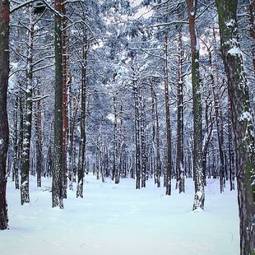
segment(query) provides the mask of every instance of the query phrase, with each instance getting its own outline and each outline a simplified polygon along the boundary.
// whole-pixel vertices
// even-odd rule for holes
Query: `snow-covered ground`
[[[94,176],[88,175],[86,179],[84,199],[75,199],[75,192],[69,192],[64,210],[51,208],[50,179],[44,179],[42,188],[37,190],[35,179],[31,178],[31,204],[24,206],[20,206],[20,197],[19,192],[15,190],[13,182],[8,183],[8,193],[10,230],[0,232],[0,255],[7,255],[135,255],[235,255],[239,255],[238,211],[236,193],[226,190],[224,194],[219,194],[219,180],[208,180],[209,184],[206,190],[206,206],[205,211],[192,212],[193,192],[193,185],[191,180],[187,181],[186,194],[179,195],[175,190],[171,197],[164,196],[164,188],[157,189],[150,180],[146,189],[136,190],[134,180],[122,179],[120,185],[115,185],[109,180],[105,183],[96,180]]]

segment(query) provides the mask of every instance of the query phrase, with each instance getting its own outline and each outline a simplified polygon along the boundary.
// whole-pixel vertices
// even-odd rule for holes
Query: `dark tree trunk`
[[[67,31],[68,19],[64,16],[62,19],[62,55],[63,77],[63,109],[62,107],[63,115],[63,151],[64,149],[63,156],[63,168],[64,166],[63,173],[63,194],[64,198],[67,198],[67,175],[68,177],[67,168],[67,155],[68,133],[68,55],[67,48],[68,40]],[[63,1],[62,6],[62,11],[63,15],[67,15],[66,14],[66,11],[65,4]]]
[[[87,63],[88,45],[83,46],[83,61],[82,72],[81,93],[81,109],[80,130],[80,136],[81,134],[80,141],[79,152],[78,173],[78,178],[77,191],[76,196],[82,198],[83,196],[83,190],[85,167],[85,158],[86,138],[86,125],[85,127],[86,121],[86,112],[87,84]]]
[[[140,136],[140,120],[139,101],[139,95],[138,90],[139,90],[136,84],[134,84],[133,87],[134,92],[135,110],[135,136],[136,154],[135,158],[136,180],[136,189],[140,189],[141,185],[141,155]]]
[[[8,152],[9,134],[8,122],[7,109],[7,94],[8,88],[9,66],[9,23],[10,19],[9,12],[10,14],[9,4],[9,0],[0,0],[0,104],[1,108],[0,113],[0,230],[7,229],[8,225],[7,205],[6,194],[7,177],[6,168],[7,150]]]
[[[165,113],[166,133],[166,154],[165,171],[166,171],[165,175],[166,195],[171,195],[171,187],[172,167],[172,162],[171,133],[171,129],[170,108],[169,88],[168,67],[168,41],[169,41],[167,32],[166,34],[165,32],[164,39],[164,49],[165,53],[164,74],[164,91],[165,109]]]
[[[141,136],[141,186],[142,188],[146,187],[146,183],[147,165],[146,149],[146,145],[145,128],[145,104],[144,99],[141,95],[141,117],[140,115],[141,123],[141,127],[140,125],[141,131],[140,130]]]
[[[117,108],[116,95],[114,95],[113,99],[114,121],[113,139],[113,161],[112,176],[112,180],[114,180],[117,174],[116,171],[118,171],[117,166]]]
[[[61,209],[64,208],[63,201],[64,196],[63,191],[63,186],[64,166],[64,161],[63,134],[63,76],[62,53],[62,18],[57,14],[55,14],[55,108],[54,112],[55,116],[54,121],[54,160],[53,169],[52,192],[52,207],[57,207],[58,205]],[[63,13],[63,4],[62,0],[55,0],[55,8],[59,13]]]
[[[42,152],[43,147],[42,140],[43,142],[42,127],[42,112],[41,101],[39,100],[36,104],[35,122],[36,138],[36,164],[37,182],[37,187],[41,187],[41,178],[43,171],[43,150]]]
[[[229,170],[230,178],[229,176],[230,184],[230,190],[234,190],[235,188],[235,172],[234,157],[233,140],[232,122],[231,113],[231,104],[229,99],[228,108],[228,145],[229,163]]]
[[[14,136],[13,140],[14,154],[13,171],[13,173],[15,184],[15,188],[18,189],[19,189],[19,146],[18,129],[18,123],[19,119],[18,117],[19,103],[19,99],[18,95],[16,95],[15,102],[15,107],[14,124]]]
[[[195,21],[196,23],[197,0],[186,0],[187,5],[188,9],[189,23],[189,29],[191,42],[192,62],[192,78],[193,110],[194,140],[193,163],[193,168],[195,184],[195,195],[193,209],[201,208],[202,210],[204,207],[204,202],[205,198],[204,189],[203,175],[202,166],[202,114],[201,91],[201,84],[199,68],[199,50],[198,45],[199,45],[196,33],[196,26]]]
[[[255,15],[255,0],[250,0],[249,7],[249,17],[250,27],[249,25],[250,30],[250,34],[252,41],[252,46],[251,44],[252,50],[251,48],[252,56],[252,60],[254,71],[255,73]]]

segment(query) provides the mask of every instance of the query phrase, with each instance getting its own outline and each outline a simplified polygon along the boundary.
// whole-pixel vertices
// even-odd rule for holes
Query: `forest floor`
[[[186,193],[181,195],[174,189],[172,197],[165,197],[163,188],[156,188],[152,180],[148,181],[147,188],[140,190],[136,190],[134,180],[122,179],[120,185],[115,185],[109,179],[103,184],[90,174],[86,178],[84,199],[75,199],[75,191],[69,191],[64,210],[51,208],[50,179],[43,179],[42,188],[36,189],[36,179],[31,177],[31,204],[24,206],[20,206],[20,193],[14,189],[14,183],[8,182],[9,230],[0,232],[0,255],[109,255],[167,255],[171,254],[178,255],[239,255],[238,210],[236,192],[230,192],[227,187],[223,195],[219,193],[219,180],[208,180],[208,185],[206,189],[206,207],[204,211],[192,211],[193,193],[193,181],[187,180],[186,184]]]

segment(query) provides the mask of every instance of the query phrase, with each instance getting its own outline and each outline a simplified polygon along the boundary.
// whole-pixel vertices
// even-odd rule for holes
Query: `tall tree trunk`
[[[114,122],[113,139],[113,165],[112,176],[112,180],[114,180],[117,174],[116,172],[118,171],[118,166],[117,162],[118,158],[118,151],[117,134],[117,102],[116,95],[114,95],[113,100],[113,104],[114,118]]]
[[[80,129],[80,134],[81,136],[80,141],[79,152],[78,173],[78,178],[77,191],[76,196],[82,198],[83,196],[84,172],[85,174],[85,158],[86,138],[86,125],[85,127],[86,121],[86,108],[87,88],[87,61],[88,47],[87,42],[85,42],[86,44],[83,48],[83,55],[82,72],[81,93],[81,108]]]
[[[68,41],[67,30],[67,26],[68,22],[66,17],[64,16],[62,19],[62,54],[63,76],[63,109],[62,107],[63,113],[63,151],[64,149],[63,156],[63,168],[64,166],[63,173],[63,194],[64,198],[67,198],[67,175],[68,177],[67,170],[67,156],[68,134],[68,58],[67,47]],[[63,1],[62,7],[62,11],[63,15],[66,15],[66,11],[65,4]]]
[[[231,107],[231,103],[229,99],[228,102],[228,125],[228,145],[229,163],[230,185],[230,189],[231,191],[235,189],[235,174],[234,157],[233,141],[233,137],[232,132],[233,134],[232,128],[232,124]]]
[[[140,116],[139,93],[139,89],[137,86],[135,79],[133,79],[133,89],[134,93],[135,111],[135,138],[136,154],[135,158],[136,180],[136,189],[140,189],[141,185],[141,154],[140,135]]]
[[[8,122],[7,109],[7,94],[8,88],[9,66],[9,23],[10,19],[9,12],[10,14],[9,4],[9,0],[0,0],[0,104],[1,108],[0,113],[0,230],[7,229],[8,225],[7,205],[6,194],[7,177],[6,168],[7,150],[8,152],[9,134]]]
[[[179,42],[178,49],[178,74],[177,95],[177,136],[176,157],[176,168],[177,184],[180,193],[185,192],[185,181],[184,162],[183,145],[184,133],[183,106],[183,87],[184,83],[183,76],[183,59],[184,55],[182,38],[182,27],[179,27],[178,36],[178,44]]]
[[[155,130],[153,135],[155,142],[154,142],[156,149],[156,167],[155,180],[158,188],[159,187],[160,187],[161,168],[160,147],[160,143],[159,122],[158,105],[158,101],[157,96],[154,90],[153,85],[152,83],[151,86],[151,90],[152,98],[153,98],[152,102],[154,106],[154,110],[155,114],[153,122],[155,122],[154,126]]]
[[[64,163],[63,132],[63,76],[62,53],[62,17],[55,13],[55,105],[54,116],[55,114],[54,123],[54,163],[53,168],[52,191],[52,207],[57,207],[58,205],[61,209],[64,208],[63,201],[63,185],[64,167]],[[61,15],[63,12],[63,4],[62,0],[55,0],[55,8]]]
[[[249,13],[249,17],[250,27],[249,25],[250,30],[250,34],[252,41],[252,46],[251,44],[252,49],[251,50],[252,56],[252,60],[254,71],[255,73],[255,15],[255,0],[249,0],[249,9],[248,7]]]
[[[36,164],[37,182],[37,187],[41,187],[41,177],[43,170],[43,151],[42,153],[43,145],[42,124],[42,111],[41,100],[38,100],[38,102],[36,102],[36,106],[35,121],[36,139]],[[38,94],[40,94],[39,91]]]
[[[14,154],[13,171],[15,184],[15,188],[18,189],[19,189],[19,146],[18,129],[18,125],[19,117],[18,119],[19,102],[19,98],[17,94],[15,99],[15,103],[14,128],[14,136],[13,140]]]
[[[166,173],[165,177],[166,191],[166,195],[171,195],[171,187],[172,167],[172,158],[171,137],[171,128],[170,109],[169,88],[168,67],[168,43],[169,39],[168,38],[168,33],[165,33],[164,38],[164,51],[165,55],[164,72],[164,91],[165,109],[165,113],[166,133],[166,163],[165,161],[166,166],[165,169]]]
[[[142,188],[146,187],[146,179],[147,169],[146,162],[147,164],[146,150],[145,125],[145,104],[144,99],[141,95],[141,117],[140,115],[141,123],[141,127],[140,125],[141,131],[140,130],[141,136],[141,186]]]
[[[189,23],[189,29],[191,42],[192,62],[192,83],[193,105],[193,119],[194,139],[193,162],[193,168],[195,184],[195,195],[194,199],[193,210],[199,208],[204,209],[204,202],[205,198],[202,165],[202,114],[201,91],[201,84],[199,68],[199,43],[197,37],[195,20],[196,22],[197,0],[186,0],[187,5],[188,9]]]
[[[27,8],[29,8],[29,20],[28,41],[27,64],[26,82],[25,105],[24,113],[23,136],[22,152],[21,173],[21,186],[20,190],[21,194],[21,204],[28,203],[30,202],[29,191],[29,183],[30,161],[30,149],[31,143],[32,121],[32,101],[33,79],[33,51],[34,29],[34,21],[33,6],[31,5]]]
[[[241,255],[251,255],[255,254],[255,230],[254,226],[255,218],[255,148],[254,129],[252,119],[249,97],[249,92],[243,66],[243,59],[238,41],[237,28],[237,10],[238,0],[225,1],[221,0],[216,0],[216,4],[218,13],[221,42],[221,49],[226,73],[228,80],[228,91],[231,104],[232,122],[235,140],[236,150],[238,197],[239,205],[240,227],[240,235],[241,239],[240,244]]]
[[[216,122],[218,144],[220,160],[220,192],[222,193],[224,190],[225,183],[225,179],[227,175],[225,172],[225,157],[223,148],[224,144],[224,133],[222,117],[222,112],[220,107],[219,88],[219,76],[218,72],[217,59],[213,59],[212,53],[209,49],[208,51],[209,55],[209,64],[211,68],[210,78],[211,80],[212,88],[214,103]],[[213,48],[216,53],[217,50],[217,46],[216,48],[217,43],[215,30],[213,27]]]

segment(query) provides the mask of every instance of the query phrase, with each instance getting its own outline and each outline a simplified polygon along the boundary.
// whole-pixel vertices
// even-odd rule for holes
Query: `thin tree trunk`
[[[15,104],[14,129],[14,139],[13,143],[14,149],[14,154],[13,171],[15,184],[15,188],[18,189],[19,189],[19,146],[18,129],[18,125],[19,117],[18,119],[19,102],[19,98],[17,94],[15,100]]]
[[[84,170],[85,162],[85,158],[86,138],[86,125],[85,127],[86,121],[86,108],[87,88],[87,63],[88,45],[84,45],[83,50],[83,61],[82,72],[81,93],[81,110],[80,129],[80,133],[81,137],[80,140],[79,153],[78,174],[78,178],[77,191],[76,196],[82,198],[83,196],[83,190],[84,178],[85,168]]]
[[[170,109],[169,88],[168,67],[168,33],[165,33],[164,38],[165,63],[164,64],[164,89],[165,109],[165,113],[166,133],[166,170],[165,168],[166,173],[165,177],[166,191],[166,195],[171,195],[171,187],[172,167],[172,158],[171,137],[171,130]]]
[[[66,17],[63,17],[62,20],[62,54],[63,76],[63,127],[63,151],[64,149],[63,156],[63,168],[64,166],[63,173],[63,194],[64,198],[67,198],[67,175],[68,177],[67,168],[67,161],[68,129],[68,63],[67,42],[68,44],[67,27],[68,23]],[[63,1],[62,6],[62,11],[63,15],[66,15],[66,11],[65,4]]]
[[[135,81],[132,82],[134,82],[133,87],[134,94],[135,108],[135,136],[136,154],[135,158],[136,180],[136,189],[140,189],[141,185],[141,155],[140,136],[140,122],[139,99],[139,95],[138,90],[139,90]]]
[[[147,161],[146,152],[145,133],[145,104],[144,99],[141,95],[141,117],[140,115],[141,119],[140,131],[141,135],[141,186],[142,188],[146,187],[146,172],[147,168],[146,165]]]
[[[42,151],[43,147],[42,124],[42,111],[41,102],[40,100],[35,104],[37,105],[36,110],[35,117],[35,121],[36,139],[36,164],[37,182],[37,187],[41,187],[41,178],[43,170],[43,153]]]

